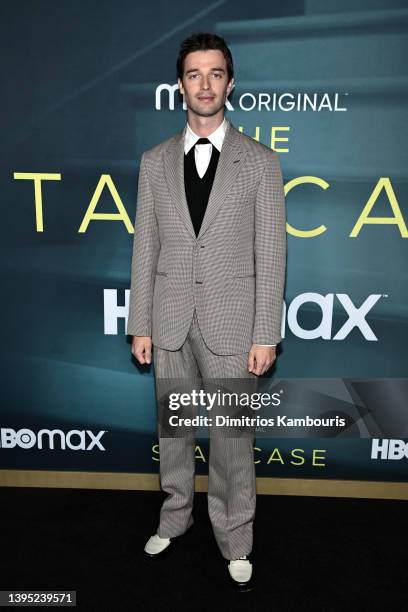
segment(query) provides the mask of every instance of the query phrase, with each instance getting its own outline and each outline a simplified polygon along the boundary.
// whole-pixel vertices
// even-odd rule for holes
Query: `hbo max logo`
[[[64,450],[68,449],[76,451],[79,450],[91,450],[96,449],[104,451],[105,449],[100,440],[106,431],[102,430],[95,434],[89,430],[71,430],[67,432],[57,429],[41,429],[36,433],[32,430],[23,428],[17,431],[11,428],[1,428],[0,433],[0,447],[4,449],[10,449],[18,447],[24,449],[30,449],[35,448],[42,449],[44,448],[53,450],[56,449]]]
[[[384,459],[399,460],[404,458],[408,458],[408,443],[406,443],[402,440],[372,439],[371,459]]]

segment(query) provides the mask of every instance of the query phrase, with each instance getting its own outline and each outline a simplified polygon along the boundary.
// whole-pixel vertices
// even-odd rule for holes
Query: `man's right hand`
[[[140,364],[151,364],[152,342],[151,337],[133,336],[131,352]]]

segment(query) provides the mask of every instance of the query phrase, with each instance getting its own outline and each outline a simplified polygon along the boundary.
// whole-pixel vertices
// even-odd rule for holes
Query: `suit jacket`
[[[286,229],[284,187],[277,152],[243,134],[228,121],[227,127],[207,207],[198,236],[194,231],[186,199],[184,183],[184,135],[187,128],[143,153],[140,168],[131,271],[131,283],[127,333],[139,336],[152,336],[152,344],[168,350],[179,349],[187,336],[195,306],[201,332],[208,347],[216,354],[229,355],[248,352],[253,343],[272,344],[280,342],[286,255]]]

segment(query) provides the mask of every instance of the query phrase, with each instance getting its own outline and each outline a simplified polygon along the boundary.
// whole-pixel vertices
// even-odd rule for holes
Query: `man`
[[[177,65],[178,85],[187,106],[187,123],[183,130],[144,153],[141,160],[132,262],[130,300],[127,333],[133,335],[132,352],[140,364],[150,364],[153,351],[155,379],[191,376],[244,378],[260,376],[272,366],[276,357],[276,345],[281,339],[280,333],[285,272],[286,236],[283,182],[277,153],[240,132],[224,116],[224,104],[234,85],[233,58],[223,38],[209,33],[196,33],[181,44]],[[208,508],[214,534],[222,555],[228,560],[229,574],[237,588],[245,591],[252,586],[252,533],[256,499],[253,437],[224,438],[212,436],[210,442]],[[179,438],[159,437],[161,488],[169,494],[162,505],[157,533],[150,537],[145,547],[145,554],[156,558],[173,547],[173,539],[185,533],[193,523],[192,512],[194,489],[194,440],[188,436]]]

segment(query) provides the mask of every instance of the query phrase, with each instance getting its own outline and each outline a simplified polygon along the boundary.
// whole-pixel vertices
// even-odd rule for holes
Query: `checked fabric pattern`
[[[166,350],[178,350],[186,339],[195,307],[200,328],[207,346],[217,355],[230,355],[248,352],[253,344],[275,344],[281,341],[281,325],[286,259],[286,226],[284,188],[278,156],[273,150],[243,134],[229,122],[220,155],[207,207],[198,237],[194,231],[186,199],[184,183],[184,135],[187,128],[143,153],[140,168],[131,271],[131,282],[127,334],[152,337],[153,344]]]

